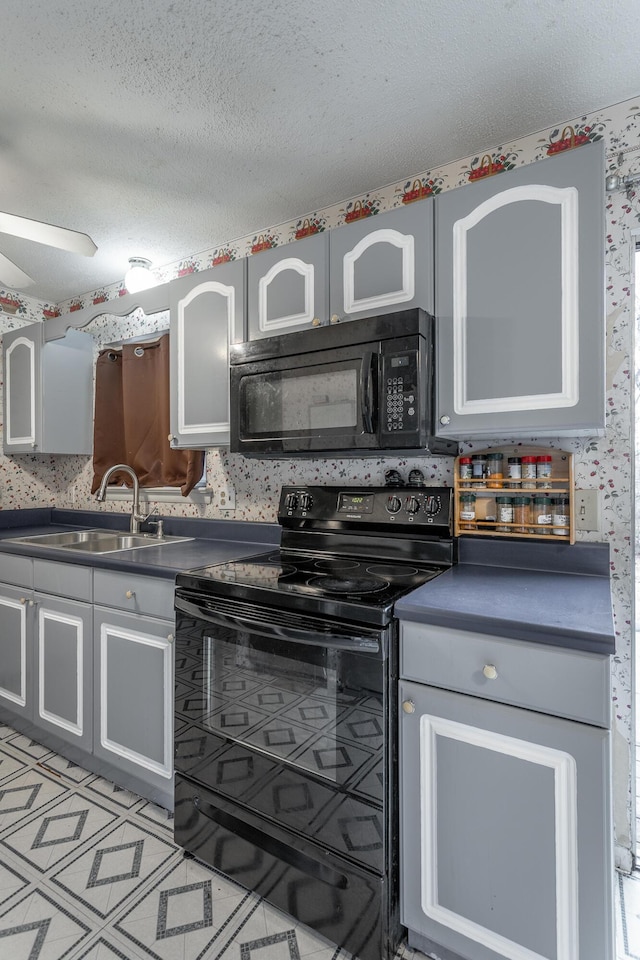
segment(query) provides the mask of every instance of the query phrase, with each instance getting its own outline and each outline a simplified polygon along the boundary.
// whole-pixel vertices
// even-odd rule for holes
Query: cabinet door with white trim
[[[529,436],[602,433],[604,426],[605,405],[604,222],[604,166],[602,143],[591,144],[442,193],[436,199],[436,276],[438,435],[456,438]]]
[[[430,198],[403,207],[356,221],[330,231],[330,313],[333,320],[353,319],[388,314],[419,306],[432,315],[434,307],[433,277],[434,245],[434,203]]]
[[[170,391],[171,447],[196,449],[224,446],[229,444],[229,343],[243,341],[244,335],[246,261],[242,259],[221,264],[210,269],[173,280],[170,284]]]
[[[171,808],[173,801],[173,623],[96,606],[94,610],[94,755],[128,774],[132,788],[139,782],[138,791]]]
[[[402,921],[409,929],[409,943],[429,954],[436,944],[461,956],[495,960],[598,960],[613,956],[612,891],[613,877],[610,790],[610,731],[411,682],[400,681]]]
[[[93,688],[92,609],[91,604],[35,593],[34,634],[35,640],[33,673],[35,680],[33,719],[35,725],[84,750],[91,752],[93,733]]]
[[[1,715],[10,721],[12,715],[30,719],[33,712],[33,700],[30,679],[32,672],[32,657],[31,640],[33,609],[33,592],[22,587],[0,584],[0,707]]]
[[[291,332],[326,323],[328,319],[328,235],[322,232],[248,257],[248,321],[249,339],[259,339]]]

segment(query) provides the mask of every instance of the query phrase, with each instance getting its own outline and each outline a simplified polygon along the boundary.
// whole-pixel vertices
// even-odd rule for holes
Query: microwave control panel
[[[391,434],[417,433],[420,427],[421,404],[418,389],[418,352],[413,349],[400,353],[382,355],[382,384],[381,397],[382,401],[381,426],[384,433]]]

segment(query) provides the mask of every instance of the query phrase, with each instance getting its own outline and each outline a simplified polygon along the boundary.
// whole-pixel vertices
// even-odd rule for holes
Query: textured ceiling
[[[161,266],[327,205],[640,94],[638,0],[288,0],[3,0],[0,69],[0,210],[88,232],[100,249],[92,260],[0,234],[0,250],[38,281],[24,292],[54,303],[122,279],[129,256],[142,256]]]

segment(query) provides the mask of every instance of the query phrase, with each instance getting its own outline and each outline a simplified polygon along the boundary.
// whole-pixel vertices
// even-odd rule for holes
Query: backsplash
[[[578,534],[581,539],[602,540],[610,544],[617,650],[613,666],[613,700],[619,738],[616,766],[616,824],[618,849],[630,849],[631,788],[629,746],[632,739],[631,670],[633,482],[632,477],[632,419],[634,414],[632,339],[632,268],[635,239],[631,232],[640,226],[640,200],[634,191],[603,195],[607,218],[607,429],[605,438],[552,439],[531,437],[527,442],[573,451],[577,488],[599,488],[602,508],[602,532]],[[622,174],[640,171],[640,101],[628,101],[498,147],[482,155],[457,161],[343,202],[194,255],[159,271],[163,280],[209,268],[215,264],[277,246],[427,197],[481,179],[580,145],[587,140],[604,139],[609,168],[616,167],[618,155],[622,153]],[[285,483],[382,484],[385,470],[395,466],[405,476],[412,467],[420,467],[429,482],[452,485],[452,459],[432,457],[404,459],[251,460],[221,451],[207,452],[207,484],[215,490],[222,482],[235,486],[237,507],[233,519],[275,521],[280,486]],[[98,506],[90,495],[92,467],[88,457],[35,457],[26,455],[0,458],[3,482],[0,486],[0,508],[52,505],[93,509]],[[90,304],[117,298],[123,290],[123,282],[58,305],[45,304],[0,289],[0,332]],[[138,311],[125,319],[103,316],[86,327],[99,345],[166,328],[167,314],[146,318]],[[212,505],[160,504],[161,514],[227,518]],[[509,437],[460,445],[464,451],[514,443]],[[128,503],[107,501],[106,510],[129,510]]]

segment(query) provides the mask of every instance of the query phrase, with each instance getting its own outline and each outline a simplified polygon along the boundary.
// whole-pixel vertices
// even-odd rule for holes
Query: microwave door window
[[[244,402],[245,438],[322,436],[329,431],[351,435],[359,432],[358,370],[352,365],[341,369],[331,368],[316,372],[293,373],[288,371],[249,376],[243,380]]]

